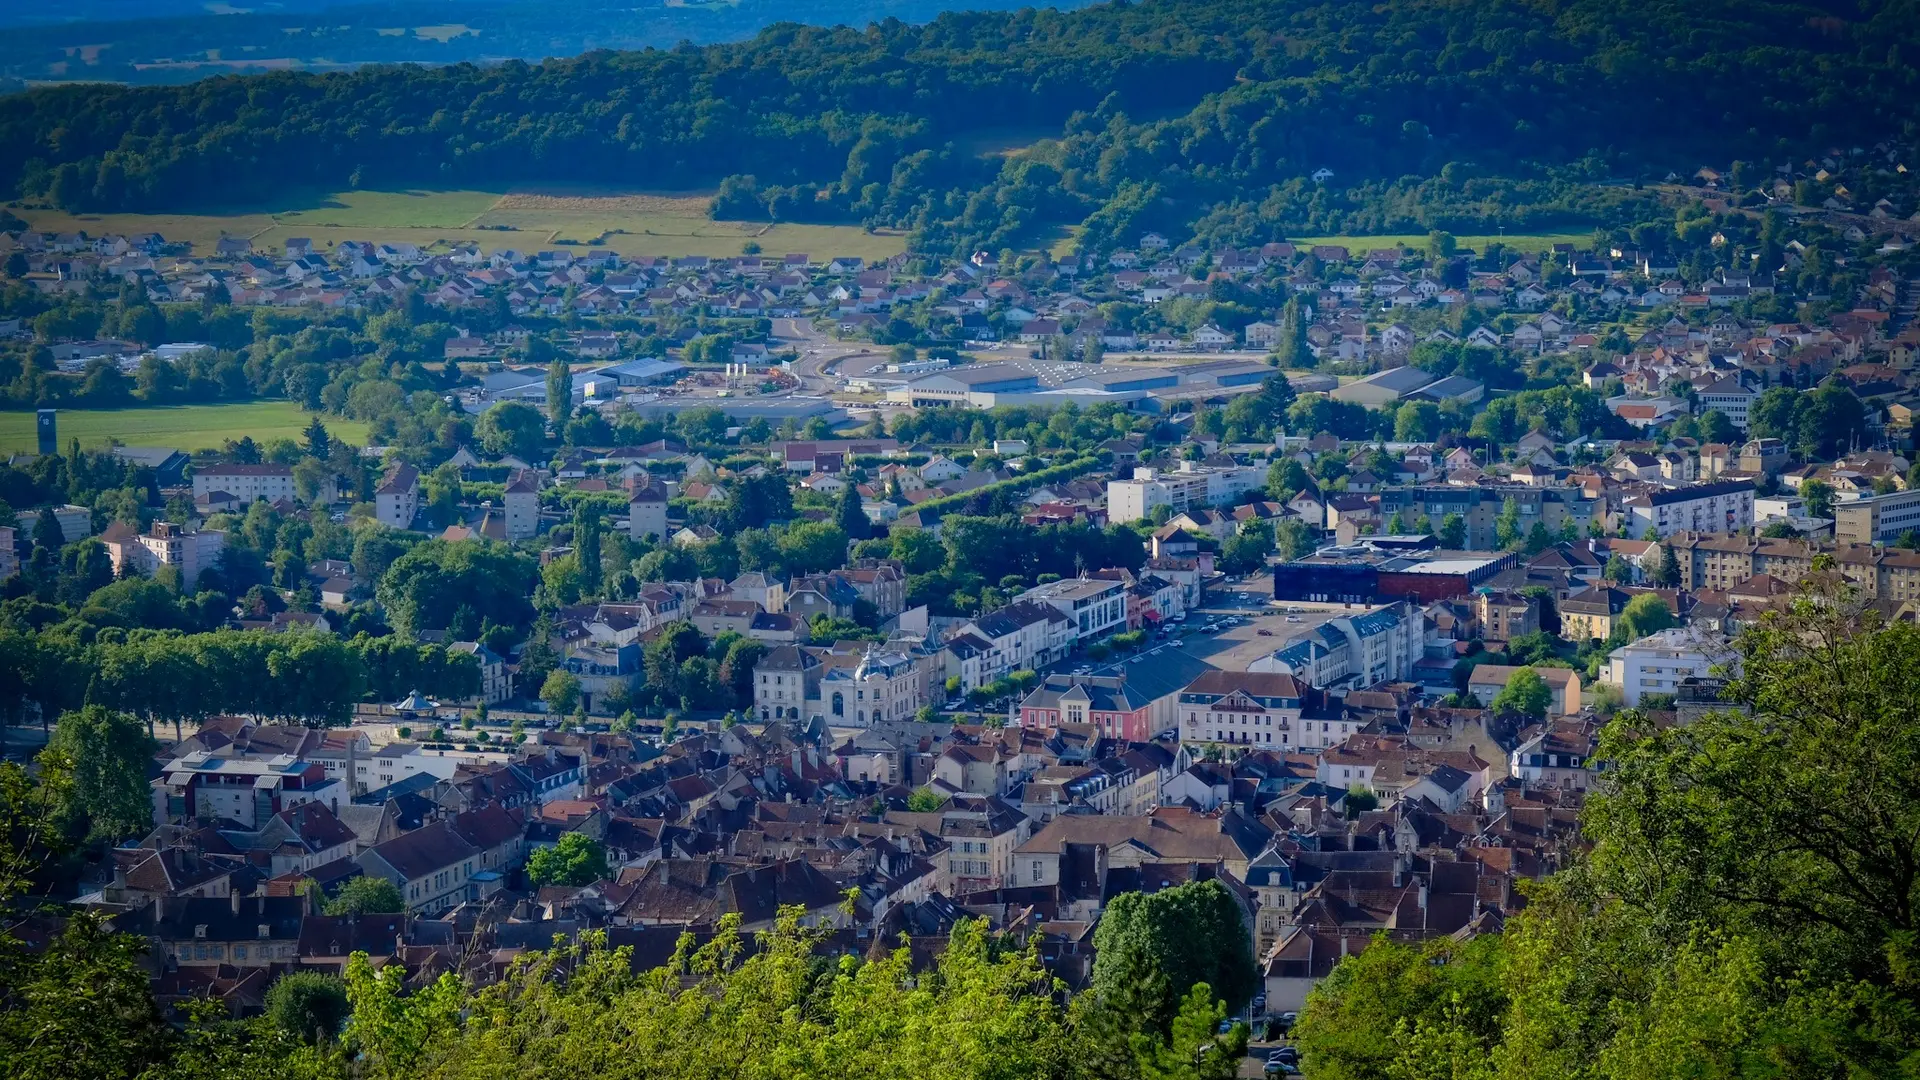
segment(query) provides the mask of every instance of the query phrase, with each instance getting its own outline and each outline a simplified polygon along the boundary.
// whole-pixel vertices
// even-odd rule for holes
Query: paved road
[[[793,372],[800,382],[801,391],[814,395],[831,395],[841,389],[841,381],[832,374],[834,368],[845,358],[859,356],[883,356],[882,350],[870,344],[841,342],[813,326],[810,320],[798,318],[773,319],[773,335],[781,344],[793,347],[800,355],[793,365]]]

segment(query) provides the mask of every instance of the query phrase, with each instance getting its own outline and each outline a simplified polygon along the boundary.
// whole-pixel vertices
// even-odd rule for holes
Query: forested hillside
[[[0,76],[38,81],[107,81],[140,84],[184,83],[211,75],[274,70],[342,70],[369,63],[457,63],[572,56],[594,49],[668,47],[683,41],[702,43],[739,40],[780,21],[859,25],[891,17],[918,22],[955,8],[1013,10],[1021,0],[726,0],[720,3],[655,0],[578,0],[561,6],[537,0],[391,0],[385,3],[284,0],[215,11],[201,3],[84,0],[59,7],[24,5],[0,12]],[[1082,7],[1087,0],[1056,0],[1055,6]]]
[[[1455,227],[1538,224],[1545,216],[1603,223],[1630,197],[1578,184],[1650,176],[1734,156],[1767,157],[1910,132],[1916,122],[1916,0],[1844,5],[1802,2],[1626,5],[1615,0],[1370,5],[1356,1],[1152,0],[1079,10],[947,15],[920,27],[891,21],[861,30],[775,26],[746,42],[511,64],[219,78],[176,88],[54,87],[0,100],[0,190],[47,196],[66,209],[152,209],[265,196],[295,185],[483,184],[569,179],[658,188],[726,184],[715,213],[909,226],[938,249],[1016,242],[1042,224],[1088,222],[1092,242],[1216,209],[1211,229]],[[982,155],[975,138],[1011,130],[1051,136],[1019,154]],[[1337,175],[1329,186],[1305,180],[1323,166]]]

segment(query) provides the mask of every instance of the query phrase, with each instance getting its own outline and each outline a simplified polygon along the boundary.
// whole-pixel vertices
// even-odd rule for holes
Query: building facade
[[[217,463],[196,471],[192,479],[193,494],[197,498],[224,491],[245,505],[262,499],[270,503],[296,499],[292,467],[280,464],[241,464]]]
[[[1744,479],[1703,484],[1654,492],[1629,498],[1622,509],[1627,521],[1627,531],[1636,538],[1643,538],[1650,529],[1661,540],[1680,532],[1734,533],[1749,529],[1753,522],[1754,486]]]
[[[418,471],[412,466],[403,463],[395,466],[389,471],[375,494],[375,516],[378,521],[391,528],[404,530],[410,528],[418,512],[420,484]]]
[[[1305,691],[1292,675],[1284,673],[1207,671],[1179,692],[1176,705],[1179,737],[1183,743],[1222,743],[1285,751],[1295,748]]]

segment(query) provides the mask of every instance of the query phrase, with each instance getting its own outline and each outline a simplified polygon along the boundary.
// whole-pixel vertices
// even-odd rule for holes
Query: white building
[[[1179,692],[1176,703],[1179,738],[1183,744],[1228,743],[1282,751],[1294,749],[1301,721],[1303,690],[1289,673],[1215,671],[1206,671]]]
[[[979,617],[964,625],[954,636],[957,641],[978,641],[979,655],[971,658],[976,665],[978,684],[968,678],[969,672],[964,670],[954,672],[962,677],[963,690],[990,683],[1015,670],[1031,670],[1054,662],[1066,656],[1079,636],[1075,619],[1053,604],[1034,601],[1025,595],[1011,603]],[[1122,595],[1122,619],[1124,623],[1124,599]]]
[[[295,497],[292,467],[280,464],[232,464],[222,463],[208,466],[195,472],[192,481],[193,496],[200,498],[215,492],[226,492],[244,505],[262,499],[270,503],[285,500],[292,501]]]
[[[632,538],[660,540],[667,536],[667,517],[668,499],[663,485],[650,483],[642,486],[635,486],[630,490],[629,513],[629,533]]]
[[[1688,486],[1633,496],[1623,506],[1629,534],[1636,539],[1644,538],[1650,528],[1660,540],[1679,532],[1728,533],[1744,531],[1753,524],[1755,494],[1752,483],[1746,480],[1732,480]]]
[[[1609,655],[1609,681],[1620,688],[1627,706],[1638,706],[1647,694],[1677,694],[1683,679],[1708,677],[1716,665],[1732,660],[1731,650],[1725,643],[1691,628],[1670,628],[1614,649]]]
[[[509,540],[524,540],[534,538],[538,532],[540,516],[540,497],[537,477],[528,470],[520,470],[513,475],[505,487],[503,495],[504,513],[504,535]]]
[[[150,576],[163,567],[172,567],[179,572],[182,585],[187,590],[194,589],[202,572],[216,564],[225,545],[226,533],[215,530],[193,530],[177,524],[160,521],[154,523],[146,533],[140,535],[123,522],[114,522],[99,536],[117,575],[133,572]]]
[[[420,486],[418,470],[402,462],[391,469],[375,494],[375,516],[378,521],[392,528],[404,530],[410,528],[418,512]]]
[[[1758,392],[1746,386],[1737,376],[1730,375],[1696,391],[1696,414],[1703,414],[1711,409],[1724,414],[1734,427],[1743,433],[1748,429],[1749,409],[1758,396]]]
[[[911,720],[921,707],[930,702],[931,664],[896,647],[869,646],[855,667],[834,666],[819,680],[818,697],[809,701],[809,709],[831,726],[870,726],[877,722]]]
[[[1414,666],[1424,655],[1425,617],[1417,607],[1403,602],[1353,615],[1340,615],[1282,644],[1274,653],[1250,663],[1249,670],[1286,673],[1313,687],[1359,689],[1416,677]],[[1330,729],[1325,740],[1300,739],[1301,747],[1325,746],[1337,741]]]
[[[1025,591],[1016,599],[1050,605],[1070,620],[1076,640],[1093,639],[1126,629],[1126,583],[1120,580],[1075,578],[1039,585]]]
[[[1137,468],[1132,479],[1110,481],[1108,485],[1109,520],[1118,524],[1148,518],[1158,506],[1167,506],[1174,514],[1190,508],[1230,504],[1249,492],[1265,488],[1266,469],[1254,466],[1211,467],[1183,461],[1177,471]]]

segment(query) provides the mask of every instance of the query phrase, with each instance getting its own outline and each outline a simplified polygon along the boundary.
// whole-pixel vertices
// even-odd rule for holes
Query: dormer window
[[[270,926],[267,924],[257,924],[257,938],[264,940],[270,938]]]
[[[207,924],[197,924],[194,929],[194,938],[204,940],[207,935]]]

